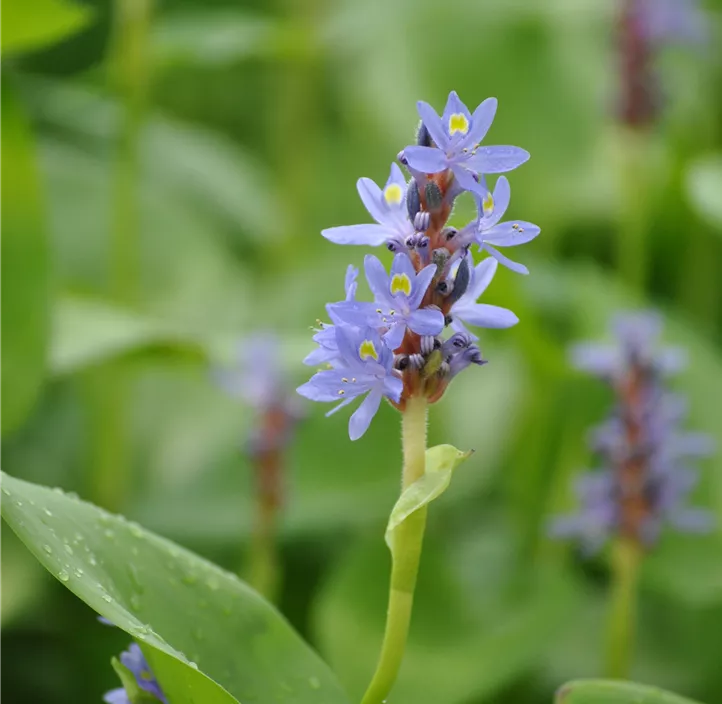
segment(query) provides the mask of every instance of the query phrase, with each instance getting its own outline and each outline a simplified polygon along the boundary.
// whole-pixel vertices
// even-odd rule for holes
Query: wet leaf
[[[623,682],[600,680],[579,680],[563,685],[557,692],[555,699],[555,704],[695,704],[694,701],[654,687],[628,682]]]
[[[3,475],[2,516],[44,566],[83,601],[139,641],[154,673],[173,704],[227,704],[247,700],[272,704],[278,701],[335,704],[347,701],[331,671],[267,602],[232,574],[122,518],[61,492]]]

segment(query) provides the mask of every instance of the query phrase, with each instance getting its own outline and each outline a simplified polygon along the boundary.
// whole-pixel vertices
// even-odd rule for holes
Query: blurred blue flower
[[[164,704],[168,704],[165,696],[158,682],[152,672],[140,648],[136,643],[132,643],[127,651],[121,652],[120,661],[134,676],[139,687]],[[118,688],[105,693],[103,700],[108,704],[132,704],[125,688]]]
[[[407,184],[399,166],[394,163],[391,167],[390,175],[383,190],[370,178],[361,178],[357,183],[358,192],[366,208],[377,223],[335,227],[322,230],[322,235],[332,242],[339,244],[378,246],[385,243],[393,248],[403,249],[407,238],[414,234],[414,227],[408,216],[406,205]]]
[[[702,44],[709,38],[709,21],[699,0],[632,0],[632,11],[636,16],[640,24],[640,28],[647,40],[653,42],[658,45],[676,43],[687,44]]]
[[[682,369],[685,357],[678,348],[660,346],[661,318],[652,312],[616,316],[611,325],[617,340],[616,345],[584,344],[573,347],[571,355],[574,365],[606,380],[616,392],[617,404],[609,419],[592,431],[590,438],[591,447],[601,460],[601,468],[578,478],[574,489],[581,507],[577,514],[558,517],[552,521],[551,533],[558,537],[577,537],[589,552],[597,549],[613,535],[622,535],[646,546],[653,545],[665,524],[679,531],[696,532],[708,531],[713,526],[710,512],[688,506],[689,497],[698,480],[698,474],[689,464],[691,460],[709,455],[713,444],[707,435],[686,432],[681,429],[687,410],[684,399],[664,388],[664,377]]]
[[[399,156],[401,161],[411,168],[424,173],[437,173],[450,169],[461,188],[484,195],[486,189],[479,175],[507,172],[516,168],[528,160],[530,155],[523,149],[511,146],[479,146],[492,124],[497,108],[497,100],[489,97],[477,107],[472,115],[453,90],[449,96],[441,119],[428,103],[421,101],[417,103],[418,111],[424,126],[435,146],[415,145],[406,147]]]
[[[331,415],[360,396],[367,395],[360,406],[352,415],[349,422],[349,435],[352,441],[358,439],[365,433],[377,411],[384,396],[399,402],[403,388],[403,383],[399,375],[393,368],[394,354],[374,328],[361,328],[344,324],[337,324],[333,327],[339,356],[331,361],[333,369],[317,372],[310,381],[297,388],[298,393],[311,400],[321,402],[341,402],[326,415]]]

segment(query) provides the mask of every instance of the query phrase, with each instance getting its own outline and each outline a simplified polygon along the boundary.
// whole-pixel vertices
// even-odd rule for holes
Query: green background
[[[259,329],[274,328],[282,338],[290,389],[309,375],[299,362],[312,346],[309,331],[327,301],[340,299],[345,266],[361,264],[367,249],[335,247],[319,235],[321,228],[366,220],[354,186],[359,175],[384,182],[393,156],[414,137],[417,98],[441,108],[453,88],[470,107],[493,94],[501,103],[488,143],[523,145],[533,159],[509,176],[514,193],[509,215],[540,224],[542,236],[511,254],[532,270],[526,278],[500,268],[485,301],[512,308],[522,321],[512,330],[484,332],[480,343],[488,366],[466,372],[431,411],[430,440],[476,450],[432,508],[409,647],[393,703],[541,704],[567,679],[600,676],[607,568],[605,553],[584,562],[572,546],[549,541],[544,530],[549,515],[573,507],[569,479],[590,463],[585,430],[603,417],[612,399],[599,384],[570,371],[565,350],[573,339],[605,337],[609,313],[627,307],[658,307],[667,316],[665,339],[688,348],[691,364],[673,385],[691,398],[690,427],[709,432],[722,444],[722,51],[722,2],[708,2],[710,40],[705,47],[672,48],[656,62],[668,104],[659,123],[647,136],[643,174],[649,199],[640,208],[648,275],[642,290],[617,273],[617,220],[625,180],[619,168],[628,146],[613,121],[617,64],[613,34],[616,4],[608,0],[462,0],[450,6],[425,0],[243,3],[122,0],[75,6],[5,0],[3,4],[3,461],[7,473],[74,492],[234,570],[243,572],[253,507],[251,468],[242,452],[252,413],[212,385],[209,369],[232,358],[235,341]],[[400,482],[399,418],[384,406],[365,437],[351,444],[344,411],[326,420],[323,407],[310,405],[287,457],[282,543],[284,582],[279,608],[337,672],[352,699],[357,699],[373,670],[383,626],[389,558],[382,534]],[[705,461],[695,501],[718,515],[718,531],[701,539],[666,535],[644,566],[635,679],[710,703],[722,698],[722,454]],[[127,635],[98,625],[92,612],[43,570],[9,530],[2,530],[3,694],[14,704],[95,702],[118,681],[109,662],[127,643]],[[471,217],[471,205],[463,201],[453,218],[457,225]]]

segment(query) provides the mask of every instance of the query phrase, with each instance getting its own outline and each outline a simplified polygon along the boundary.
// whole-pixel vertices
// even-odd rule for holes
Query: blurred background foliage
[[[533,159],[512,176],[512,215],[537,222],[543,234],[521,254],[532,273],[527,279],[500,269],[487,301],[515,309],[522,323],[508,332],[485,331],[480,344],[491,364],[464,377],[431,412],[431,441],[477,449],[431,514],[411,639],[394,702],[541,703],[566,679],[599,675],[607,572],[605,554],[585,562],[572,546],[550,542],[544,531],[549,515],[571,506],[570,478],[591,462],[585,443],[586,428],[602,418],[612,399],[599,384],[570,372],[565,353],[570,340],[604,336],[609,314],[622,306],[661,307],[667,318],[666,339],[688,348],[691,364],[677,386],[691,397],[692,425],[722,441],[722,41],[721,0],[708,0],[710,40],[705,47],[667,50],[658,62],[667,102],[663,118],[647,137],[648,202],[643,212],[648,279],[644,288],[627,286],[616,271],[615,244],[623,138],[613,121],[617,75],[613,33],[617,4],[611,0],[461,0],[450,7],[426,0],[279,0],[275,2],[96,0],[80,5],[7,1],[3,3],[3,468],[18,477],[64,488],[131,518],[232,569],[244,569],[253,505],[251,469],[242,451],[251,417],[210,382],[209,369],[232,358],[235,341],[262,327],[279,330],[289,372],[298,383],[309,374],[299,362],[312,347],[309,330],[327,301],[339,299],[346,264],[361,264],[365,251],[331,245],[318,234],[326,226],[365,221],[353,184],[361,174],[383,182],[392,158],[413,136],[419,97],[440,108],[452,88],[471,106],[494,94],[501,104],[489,142],[525,146]],[[398,493],[400,455],[397,416],[386,406],[362,441],[349,442],[344,413],[325,419],[321,408],[311,408],[288,455],[286,508],[282,523],[284,584],[279,608],[337,671],[353,698],[359,696],[375,664],[383,626],[389,558],[382,538],[386,519]],[[722,451],[706,463],[696,500],[719,515],[718,532],[702,538],[666,536],[643,570],[639,650],[633,677],[709,702],[722,701]],[[3,693],[12,704],[96,702],[116,681],[108,660],[126,644],[124,635],[98,626],[89,610],[47,575],[7,529],[2,534]],[[464,202],[454,217],[464,224],[472,206]]]

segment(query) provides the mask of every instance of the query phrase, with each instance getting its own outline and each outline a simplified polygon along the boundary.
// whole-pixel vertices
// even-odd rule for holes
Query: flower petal
[[[477,180],[474,176],[473,172],[465,167],[462,163],[456,163],[451,166],[456,180],[461,188],[465,190],[481,196],[486,195],[487,191],[482,179]]]
[[[498,268],[498,262],[492,257],[487,257],[474,268],[470,284],[466,292],[459,302],[468,298],[471,303],[476,302],[486,289],[492,280]]]
[[[406,321],[400,319],[399,321],[390,326],[388,331],[384,334],[383,339],[388,348],[393,351],[400,347],[406,331],[407,326]]]
[[[617,348],[609,345],[604,345],[596,343],[578,343],[571,348],[569,354],[570,360],[573,366],[578,370],[604,376],[610,376],[617,370],[620,364],[620,354]]]
[[[540,228],[532,223],[521,221],[508,221],[497,225],[482,233],[481,237],[484,242],[497,246],[515,246],[524,244],[536,238],[540,233]]]
[[[480,248],[489,252],[498,262],[511,270],[521,274],[527,275],[529,271],[527,267],[512,260],[502,254],[488,243],[484,242]]]
[[[486,304],[473,303],[454,310],[453,315],[458,317],[467,324],[490,329],[503,329],[511,327],[519,322],[518,317],[510,310],[497,306]]]
[[[392,162],[390,169],[390,174],[385,186],[386,189],[389,186],[395,184],[401,187],[404,192],[407,186],[406,179],[402,171],[396,162]]]
[[[529,153],[525,150],[514,146],[491,146],[487,147],[479,147],[474,155],[470,156],[465,162],[467,166],[475,171],[485,174],[504,173],[512,170],[516,168],[527,161],[530,157]]]
[[[365,433],[378,410],[383,396],[383,391],[381,387],[376,387],[370,391],[368,395],[353,414],[349,420],[349,435],[351,440],[354,441],[360,438]]]
[[[384,395],[396,402],[400,400],[404,385],[402,379],[390,373],[384,380]]]
[[[379,246],[385,243],[389,237],[392,237],[395,233],[382,225],[376,224],[358,224],[360,225],[341,226],[324,229],[321,233],[325,238],[334,243],[339,244],[344,244],[374,246]]]
[[[471,118],[471,127],[469,132],[464,141],[464,146],[472,147],[479,143],[483,140],[492,124],[497,110],[498,102],[496,98],[486,98],[475,110]]]
[[[489,216],[484,216],[483,203],[483,198],[476,199],[480,218],[478,225],[480,230],[485,232],[497,224],[501,219],[508,208],[510,200],[510,185],[508,180],[505,176],[501,176],[496,182],[493,193],[493,207],[492,212]]]
[[[440,149],[445,150],[448,144],[449,139],[444,129],[441,119],[431,105],[423,101],[417,101],[417,109],[420,117],[429,134],[434,142]]]
[[[366,255],[364,259],[364,269],[368,284],[377,303],[389,304],[389,277],[383,265],[379,259],[372,255]]]
[[[431,147],[417,146],[410,146],[403,149],[403,154],[410,167],[424,173],[437,173],[445,170],[449,165],[448,161],[444,152],[440,149]]]
[[[362,201],[367,210],[378,223],[384,223],[383,193],[377,184],[373,180],[363,177],[357,181],[357,190]]]
[[[465,116],[470,130],[470,124],[472,116],[465,104],[461,101],[456,91],[451,91],[448,97],[447,102],[442,117],[442,122],[444,131],[451,136],[450,133],[450,124],[451,116],[455,114],[460,114]]]
[[[346,394],[339,394],[339,390],[346,386],[341,380],[344,375],[341,371],[335,370],[324,370],[315,374],[310,380],[297,388],[297,392],[301,395],[313,401],[322,402],[333,402],[342,400]],[[362,388],[355,393],[347,394],[350,396],[356,396],[366,390]]]
[[[437,335],[441,333],[444,327],[444,316],[441,311],[433,308],[424,308],[412,312],[408,319],[408,325],[411,330],[420,335]]]
[[[414,310],[418,308],[428,288],[436,273],[437,269],[436,265],[430,264],[420,271],[413,280],[413,290],[408,302],[411,310]]]

